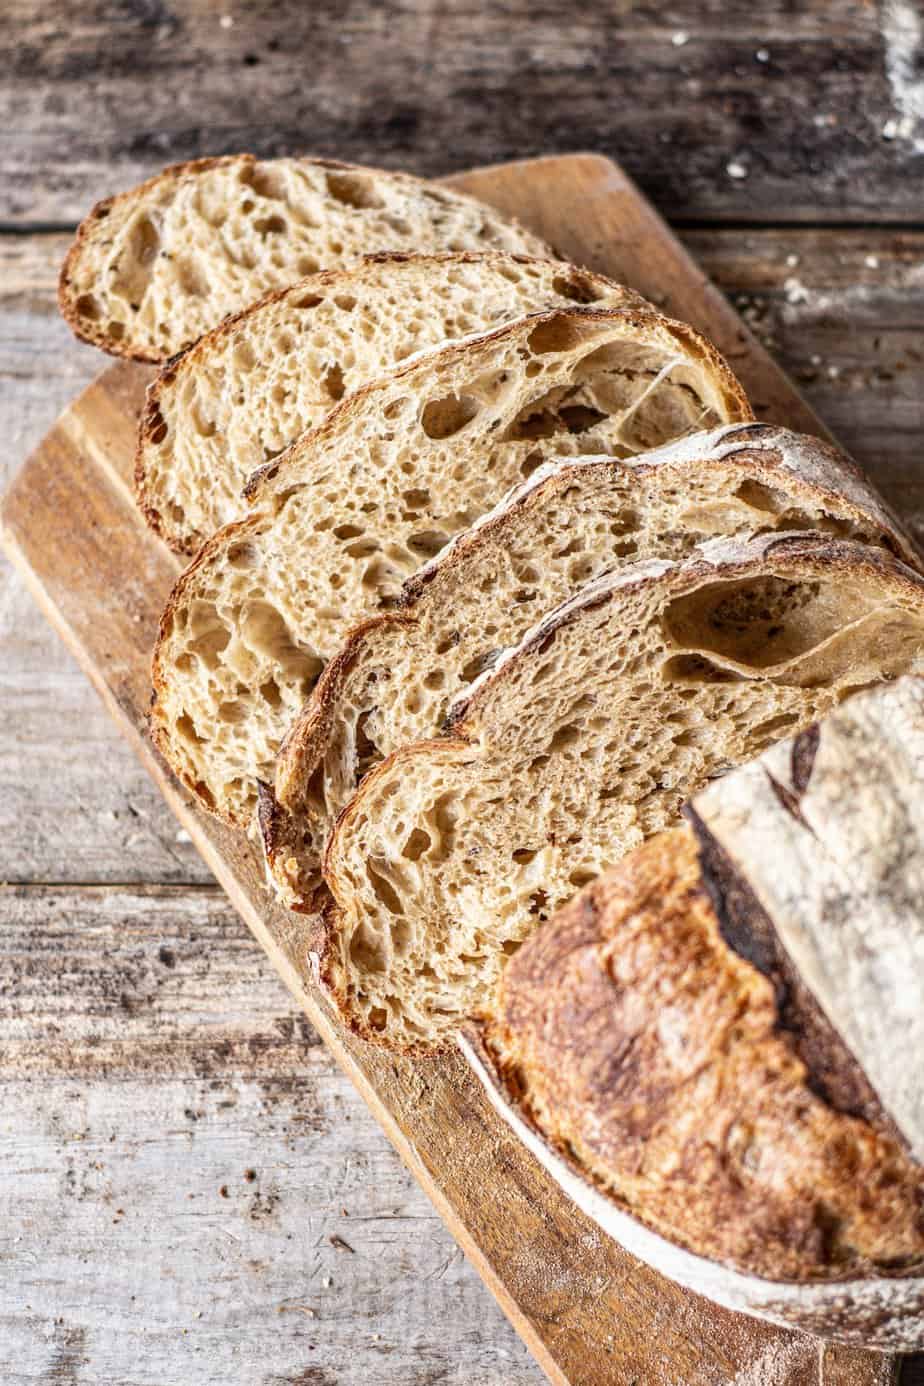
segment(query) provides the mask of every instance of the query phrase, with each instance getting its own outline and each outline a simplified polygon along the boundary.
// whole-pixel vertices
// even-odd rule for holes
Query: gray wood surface
[[[542,1377],[354,1092],[302,1020],[75,667],[7,567],[0,566],[0,1060],[0,1379],[14,1386],[45,1384],[330,1386],[374,1381],[385,1386],[524,1386]],[[900,508],[921,461],[924,389],[924,232],[918,229],[924,152],[921,7],[915,0],[679,4],[671,5],[439,5],[433,0],[313,5],[144,0],[51,7],[34,0],[4,0],[0,27],[0,485],[102,362],[55,318],[52,286],[69,227],[92,201],[175,159],[245,147],[265,154],[310,149],[434,174],[502,158],[586,147],[615,155],[668,216],[691,223],[683,238],[834,430]]]
[[[21,223],[76,219],[89,197],[125,185],[169,162],[245,147],[264,154],[311,150],[434,174],[536,154],[588,149],[614,156],[670,216],[774,220],[919,219],[924,140],[920,0],[676,0],[670,5],[618,0],[579,4],[565,0],[513,0],[489,5],[476,0],[325,0],[305,5],[296,0],[94,0],[55,6],[36,0],[3,0],[0,40],[1,219]]]

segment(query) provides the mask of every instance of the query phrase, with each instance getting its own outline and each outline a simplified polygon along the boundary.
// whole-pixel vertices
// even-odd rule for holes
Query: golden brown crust
[[[504,972],[485,1032],[511,1098],[549,1140],[631,1212],[659,1232],[698,1254],[777,1281],[839,1280],[871,1273],[907,1275],[924,1261],[923,1172],[882,1128],[834,1110],[812,1091],[789,1034],[781,1030],[772,984],[723,943],[690,830],[683,827],[654,839],[578,896],[520,950]]]

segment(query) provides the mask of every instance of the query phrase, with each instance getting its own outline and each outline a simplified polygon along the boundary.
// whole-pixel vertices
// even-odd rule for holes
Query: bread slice
[[[360,625],[326,667],[309,702],[286,737],[276,768],[275,797],[264,791],[261,817],[268,863],[288,906],[312,910],[323,849],[336,817],[351,798],[362,775],[399,746],[438,734],[451,699],[503,648],[517,642],[539,615],[564,599],[576,584],[647,558],[681,559],[716,533],[741,539],[772,530],[805,529],[882,545],[915,567],[921,558],[895,518],[849,460],[827,444],[768,425],[738,424],[699,434],[631,459],[581,458],[548,463],[406,582],[396,611]]]
[[[706,424],[751,416],[744,394],[719,356],[698,334],[647,309],[571,308],[536,314],[416,359],[344,400],[325,421],[250,481],[251,516],[213,535],[178,583],[164,613],[154,658],[152,726],[158,744],[177,773],[210,809],[230,821],[251,825],[260,779],[271,782],[278,745],[324,666],[359,619],[391,608],[406,577],[538,466],[551,452],[631,454]]]
[[[924,749],[924,680],[905,678],[852,698],[823,721],[706,788],[688,808],[691,824],[657,836],[579,894],[528,941],[504,970],[482,1023],[466,1037],[468,1051],[496,1106],[516,1129],[525,1127],[541,1160],[604,1230],[657,1268],[732,1308],[745,1308],[822,1335],[906,1350],[924,1345],[924,1163],[924,1114],[919,1073],[906,1057],[919,1051],[924,1023],[921,886],[924,869],[920,772]]]
[[[507,956],[568,897],[650,836],[674,823],[684,800],[716,776],[811,722],[856,689],[906,672],[924,672],[924,578],[878,549],[816,536],[766,536],[745,542],[714,539],[684,563],[650,560],[592,581],[543,620],[474,682],[450,711],[447,736],[399,749],[368,775],[338,821],[327,848],[324,873],[339,910],[317,950],[320,973],[355,1028],[396,1047],[446,1044],[462,1019],[483,1005]]]
[[[78,336],[112,354],[161,363],[261,295],[324,268],[341,265],[378,250],[479,250],[491,247],[541,256],[551,252],[540,239],[474,199],[413,177],[321,159],[285,158],[259,161],[247,154],[176,164],[136,188],[98,203],[81,224],[62,268],[59,289],[60,310]]]
[[[556,261],[491,252],[436,255],[389,253],[367,257],[359,265],[319,273],[270,295],[208,333],[167,367],[149,389],[136,454],[136,494],[148,522],[177,552],[194,553],[211,533],[243,513],[242,490],[249,475],[308,429],[321,422],[341,398],[418,351],[489,328],[533,310],[586,302],[612,306],[644,304],[638,296],[605,278]]]

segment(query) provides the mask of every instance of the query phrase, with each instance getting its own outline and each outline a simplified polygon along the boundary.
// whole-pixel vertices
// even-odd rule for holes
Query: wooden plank
[[[195,843],[293,992],[350,1076],[547,1373],[554,1381],[599,1383],[670,1379],[687,1384],[757,1381],[773,1386],[822,1379],[816,1343],[717,1310],[660,1279],[596,1233],[499,1126],[459,1060],[398,1063],[345,1037],[309,986],[302,922],[270,904],[256,855],[248,843],[193,810],[152,754],[145,732],[149,651],[159,609],[176,569],[173,561],[139,522],[124,485],[142,376],[136,367],[122,364],[105,373],[65,415],[14,483],[3,508],[5,543],[47,616],[66,639]],[[696,317],[737,352],[736,365],[757,381],[767,409],[785,409],[785,387],[721,299],[709,292],[698,275],[686,289],[684,255],[611,166],[589,157],[483,173],[483,192],[499,201],[501,186],[533,187],[528,209],[540,229],[551,208],[583,207],[582,217],[562,221],[557,239],[564,251],[640,283],[655,255],[672,305],[696,304]],[[840,1357],[855,1384],[882,1380],[883,1359],[861,1351]],[[793,400],[789,408],[810,423],[807,412]],[[616,235],[605,229],[618,216]]]
[[[410,0],[308,5],[282,0],[272,6],[202,0],[155,0],[117,6],[94,0],[58,13],[40,0],[5,0],[0,45],[4,79],[0,95],[0,218],[9,222],[76,221],[96,198],[130,185],[168,162],[247,148],[264,155],[310,150],[432,174],[494,160],[586,148],[619,157],[655,203],[671,217],[784,220],[921,220],[920,12],[914,1],[815,0],[811,3],[680,0],[668,10],[619,0],[602,6],[554,0],[509,0],[502,6]]]
[[[0,1035],[0,1155],[5,1173],[0,1193],[0,1362],[4,1386],[86,1382],[99,1386],[226,1386],[230,1382],[427,1386],[442,1379],[538,1386],[542,1377],[413,1179],[399,1163],[367,1109],[302,1014],[293,1010],[273,971],[220,891],[40,889],[0,891],[4,946],[0,962]]]

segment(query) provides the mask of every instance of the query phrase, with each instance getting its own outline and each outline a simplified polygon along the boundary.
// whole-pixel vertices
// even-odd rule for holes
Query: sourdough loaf
[[[60,310],[78,336],[116,355],[163,362],[220,322],[267,292],[320,270],[381,250],[482,250],[490,247],[542,256],[550,252],[540,239],[474,199],[412,177],[323,159],[283,158],[261,161],[244,154],[178,164],[131,190],[97,204],[81,224],[62,269],[59,288]]]
[[[811,722],[858,688],[907,672],[924,672],[924,578],[879,550],[819,536],[768,536],[742,543],[714,539],[684,563],[650,560],[593,581],[542,621],[472,684],[450,711],[447,736],[399,749],[368,774],[337,822],[327,848],[324,873],[338,908],[315,952],[319,973],[356,1029],[396,1047],[445,1045],[461,1020],[484,1003],[507,956],[558,906],[636,845],[675,822],[683,801],[721,773]]]
[[[319,273],[274,293],[218,326],[166,367],[149,389],[136,454],[136,495],[148,522],[176,551],[193,554],[210,534],[242,513],[242,489],[251,473],[324,418],[341,398],[420,350],[487,329],[529,311],[577,302],[614,306],[643,303],[638,296],[606,279],[556,261],[506,254],[470,252],[438,255],[394,253],[368,256],[358,265]]]
[[[551,452],[633,454],[704,425],[751,417],[741,389],[717,353],[694,330],[641,308],[603,309],[576,307],[536,314],[421,357],[345,399],[323,423],[250,480],[251,515],[213,535],[176,585],[164,613],[154,657],[152,732],[173,769],[210,810],[249,827],[260,780],[271,781],[279,743],[323,668],[358,619],[393,607],[405,578],[544,461]]]
[[[696,435],[630,459],[582,458],[549,462],[405,583],[396,611],[360,625],[326,667],[308,703],[287,736],[276,766],[275,795],[264,789],[261,815],[267,859],[284,902],[297,909],[313,908],[323,848],[335,819],[354,793],[362,775],[399,746],[438,734],[452,698],[505,647],[516,643],[542,612],[550,610],[582,582],[646,558],[680,559],[715,534],[743,539],[770,530],[809,529],[883,545],[915,567],[920,559],[900,525],[847,458],[817,440],[765,425],[739,424]]]
[[[824,721],[707,787],[688,810],[690,823],[654,838],[577,896],[524,946],[503,972],[482,1024],[467,1037],[468,1051],[500,1110],[527,1127],[542,1157],[611,1233],[658,1268],[722,1302],[826,1335],[894,1349],[924,1346],[924,1100],[916,1056],[924,1039],[924,816],[920,811],[924,751],[924,681],[905,679],[851,699]]]

